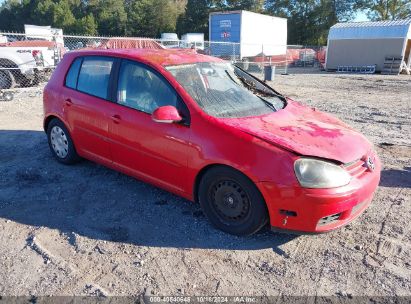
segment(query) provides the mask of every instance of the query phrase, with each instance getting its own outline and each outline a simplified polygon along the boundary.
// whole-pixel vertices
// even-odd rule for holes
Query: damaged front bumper
[[[258,184],[259,188],[267,202],[270,218],[270,223],[273,230],[277,231],[279,230],[297,233],[321,233],[330,231],[336,229],[349,223],[363,213],[371,203],[375,191],[379,183],[380,177],[381,165],[377,156],[375,154],[375,167],[372,171],[366,170],[351,180],[350,184],[343,187],[328,189],[307,189],[299,186],[289,187],[283,187],[275,185],[269,182],[262,182]]]

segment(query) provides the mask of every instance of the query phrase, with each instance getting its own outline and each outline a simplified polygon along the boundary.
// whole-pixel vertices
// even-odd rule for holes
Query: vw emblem
[[[375,165],[373,159],[370,157],[368,157],[366,163],[367,168],[371,171],[374,171],[375,167]]]

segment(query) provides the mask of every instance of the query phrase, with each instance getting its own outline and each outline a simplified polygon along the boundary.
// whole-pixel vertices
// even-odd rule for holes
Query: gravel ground
[[[343,75],[316,73],[277,76],[274,85],[280,92],[309,105],[336,115],[362,132],[372,141],[384,164],[380,186],[369,209],[349,226],[328,234],[312,236],[294,236],[264,231],[254,236],[242,238],[227,235],[212,228],[197,205],[142,182],[87,161],[74,166],[62,166],[51,157],[42,128],[42,106],[41,93],[23,94],[11,102],[0,102],[0,295],[151,295],[331,295],[344,296],[411,295],[411,160],[411,110],[411,76]]]

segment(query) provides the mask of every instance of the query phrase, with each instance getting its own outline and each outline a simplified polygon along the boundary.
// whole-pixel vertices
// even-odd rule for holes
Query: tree
[[[187,4],[185,8],[185,12],[179,16],[177,23],[177,33],[182,34],[189,32],[201,32],[206,33],[206,36],[208,36],[208,24],[210,1],[208,0],[188,0]]]
[[[97,24],[98,33],[101,35],[125,35],[126,31],[127,14],[125,8],[123,1],[111,0],[91,0],[87,1],[86,9],[87,15],[92,14],[94,17]]]
[[[86,34],[97,34],[97,27],[93,14],[84,15],[81,7],[83,4],[81,0],[22,0],[24,1],[13,0],[4,2],[0,9],[0,29],[10,31],[23,31],[25,24],[48,25],[63,29],[65,33]]]
[[[6,31],[19,31],[23,30],[21,9],[22,5],[20,0],[11,0],[3,3],[0,8],[0,29]]]
[[[217,11],[222,10],[247,10],[255,12],[263,12],[264,10],[264,0],[213,0],[215,1],[210,1],[210,8]]]
[[[210,12],[224,10],[248,10],[288,18],[289,44],[325,44],[329,28],[337,22],[346,21],[351,19],[356,8],[367,9],[372,19],[396,19],[410,16],[410,0],[6,0],[0,7],[0,29],[10,31],[23,31],[24,24],[49,25],[63,29],[65,33],[98,35],[158,37],[162,32],[177,32],[181,34],[189,32],[202,32],[208,37],[208,16]]]
[[[356,0],[309,0],[305,1],[299,0],[266,0],[265,7],[267,12],[272,15],[288,18],[288,40],[290,44],[299,44],[322,45],[326,44],[329,28],[337,22],[350,20],[354,16]]]
[[[33,11],[30,15],[31,15],[31,19],[35,19],[39,20],[40,23],[34,23],[37,25],[47,25],[54,24],[54,21],[53,12],[55,8],[55,3],[51,0],[43,0],[45,1],[38,2]]]
[[[370,20],[378,21],[383,20],[395,20],[411,18],[411,0],[364,0],[359,2],[358,7],[365,10],[367,15]]]
[[[128,13],[127,32],[129,35],[150,37],[158,37],[163,32],[176,32],[176,25],[179,15],[183,13],[184,7],[186,2],[182,0],[140,0],[138,1],[130,1],[127,8]]]
[[[69,3],[68,0],[60,0],[59,2],[54,4],[55,5],[50,6],[50,12],[52,16],[53,20],[52,25],[58,28],[71,29],[73,28],[73,27],[76,23],[76,19],[71,11],[71,8]]]
[[[86,35],[97,35],[98,31],[97,30],[97,24],[93,15],[89,13],[89,15],[82,17],[79,21],[78,19],[76,23],[72,28],[72,32],[73,34]]]
[[[247,10],[255,12],[263,12],[264,2],[264,0],[228,0],[226,1],[227,5],[226,4],[227,8],[231,10]]]

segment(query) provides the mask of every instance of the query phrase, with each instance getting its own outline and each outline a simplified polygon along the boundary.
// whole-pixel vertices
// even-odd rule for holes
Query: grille
[[[324,217],[320,219],[317,225],[318,226],[323,226],[329,224],[338,220],[341,215],[341,213],[337,213],[339,214],[335,214]]]

